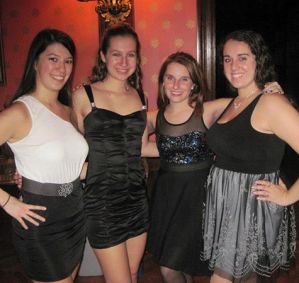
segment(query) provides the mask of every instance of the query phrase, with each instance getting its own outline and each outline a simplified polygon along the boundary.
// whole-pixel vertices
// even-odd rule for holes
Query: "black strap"
[[[143,91],[138,91],[139,96],[143,106],[142,109],[147,109],[147,102],[144,94]]]
[[[85,84],[87,85],[83,85],[84,88],[87,94],[92,107],[93,109],[95,106],[94,99],[91,87],[89,84]]]

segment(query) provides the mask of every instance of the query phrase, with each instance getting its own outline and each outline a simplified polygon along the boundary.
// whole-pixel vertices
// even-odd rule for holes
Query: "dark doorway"
[[[299,7],[299,1],[294,0],[215,0],[215,17],[216,47],[223,37],[231,31],[239,29],[251,29],[260,33],[264,38],[269,46],[275,63],[280,85],[282,86],[286,94],[295,105],[299,106]],[[289,147],[287,147],[282,169],[282,174],[286,176],[286,182],[291,183],[295,181],[299,175],[299,159],[298,154]],[[226,84],[225,79],[216,58],[216,98],[223,97],[231,97],[232,94]]]

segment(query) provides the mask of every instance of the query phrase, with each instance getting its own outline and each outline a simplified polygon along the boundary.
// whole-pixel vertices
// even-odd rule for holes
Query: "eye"
[[[70,58],[70,59],[65,60],[65,63],[68,64],[73,64],[73,59]]]
[[[231,62],[231,58],[225,57],[223,61],[225,63],[230,63]]]
[[[136,53],[130,53],[129,52],[128,57],[133,58],[137,57],[136,56]]]
[[[58,62],[58,58],[56,57],[49,57],[49,61],[56,62],[54,63]]]
[[[118,52],[114,52],[113,51],[112,56],[118,57],[122,55]]]
[[[240,56],[239,59],[239,61],[244,62],[242,61],[247,61],[247,57],[245,56]]]
[[[187,83],[188,81],[189,83],[190,79],[189,77],[182,77],[181,79],[182,81]]]
[[[167,81],[172,81],[173,80],[173,76],[171,75],[167,75],[167,74],[164,76],[164,80]]]

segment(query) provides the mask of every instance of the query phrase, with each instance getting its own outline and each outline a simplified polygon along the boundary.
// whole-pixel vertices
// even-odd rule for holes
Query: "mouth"
[[[117,69],[117,72],[120,73],[125,74],[129,72],[129,69],[125,68],[127,69]]]
[[[57,75],[52,75],[51,77],[55,80],[60,81],[64,81],[65,80],[65,76]]]
[[[244,76],[243,75],[242,73],[234,73],[230,75],[232,76],[231,77],[234,79],[238,79]]]

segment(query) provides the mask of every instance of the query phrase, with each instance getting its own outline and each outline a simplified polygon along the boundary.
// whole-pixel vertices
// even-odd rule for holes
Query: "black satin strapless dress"
[[[141,234],[147,230],[149,221],[148,216],[148,202],[146,193],[145,176],[141,160],[141,141],[146,123],[146,110],[138,111],[124,116],[114,112],[104,109],[97,108],[93,106],[92,110],[84,120],[85,136],[89,146],[89,161],[86,184],[84,195],[84,202],[87,221],[87,233],[90,244],[94,248],[107,248],[118,244],[130,238]],[[88,96],[94,106],[93,96]]]

